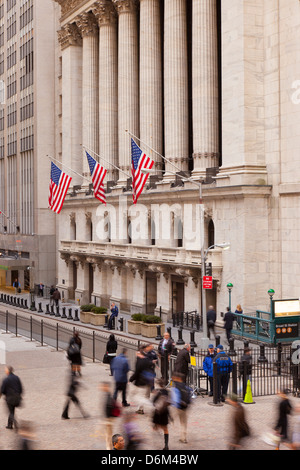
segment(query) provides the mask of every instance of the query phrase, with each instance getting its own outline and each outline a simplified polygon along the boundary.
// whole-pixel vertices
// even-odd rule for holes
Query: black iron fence
[[[199,331],[202,327],[202,315],[197,312],[197,310],[189,312],[183,312],[173,313],[172,317],[173,327],[181,327],[187,329],[195,330]]]

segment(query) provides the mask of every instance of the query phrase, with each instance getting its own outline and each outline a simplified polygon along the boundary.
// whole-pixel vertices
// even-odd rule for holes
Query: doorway
[[[146,275],[146,314],[154,314],[156,306],[157,306],[157,279],[156,274],[151,272],[147,272]]]
[[[172,314],[183,312],[184,312],[184,282],[181,280],[172,278]]]

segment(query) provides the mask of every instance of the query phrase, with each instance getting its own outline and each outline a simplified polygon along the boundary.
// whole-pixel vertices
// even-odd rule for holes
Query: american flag
[[[107,170],[102,167],[99,163],[86,152],[87,157],[92,179],[94,191],[94,196],[100,201],[106,205],[106,198],[103,181],[107,173]]]
[[[132,173],[133,200],[135,205],[142,191],[149,176],[149,174],[143,174],[140,169],[152,169],[153,165],[154,165],[154,161],[149,158],[138,146],[133,139],[131,139],[132,159],[131,171]]]
[[[49,204],[49,209],[58,214],[59,214],[61,210],[68,190],[71,182],[72,178],[62,171],[52,162],[51,165],[51,172],[49,190],[49,196],[48,200]]]

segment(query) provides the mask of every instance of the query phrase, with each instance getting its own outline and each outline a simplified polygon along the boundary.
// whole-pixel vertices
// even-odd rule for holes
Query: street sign
[[[213,277],[211,276],[203,276],[203,289],[213,289]]]

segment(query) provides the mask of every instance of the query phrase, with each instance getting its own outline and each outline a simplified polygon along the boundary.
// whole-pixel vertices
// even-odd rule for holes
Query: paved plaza
[[[64,351],[57,351],[47,346],[41,346],[37,343],[2,331],[0,337],[2,349],[5,348],[5,362],[13,366],[17,375],[21,378],[25,389],[23,406],[17,410],[17,421],[29,421],[33,424],[35,431],[34,449],[39,450],[84,450],[105,451],[104,432],[101,411],[102,402],[99,384],[103,381],[113,381],[109,375],[108,366],[86,360],[82,372],[82,386],[78,396],[89,415],[87,419],[82,418],[78,409],[71,405],[69,421],[62,420],[61,415],[65,400],[69,365]],[[208,397],[193,399],[189,412],[188,444],[179,443],[179,425],[176,420],[169,426],[170,440],[169,445],[170,449],[179,451],[226,450],[231,428],[230,424],[232,409],[228,404],[218,407],[211,405],[212,399]],[[244,406],[253,435],[245,443],[244,448],[252,450],[273,450],[262,438],[272,427],[276,419],[278,398],[274,397],[256,398],[254,404]],[[153,431],[151,424],[152,408],[150,404],[145,415],[136,415],[136,422],[144,440],[143,449],[160,451],[163,447],[163,437],[160,431]],[[0,450],[16,450],[19,445],[19,438],[15,431],[6,429],[7,410],[5,401],[3,397],[0,402]],[[122,413],[137,409],[135,386],[130,383],[128,387],[128,400],[132,406]],[[122,432],[122,416],[115,421],[114,432]],[[291,430],[296,418],[295,413],[290,420]],[[294,406],[299,403],[299,399],[291,397]],[[4,363],[0,367],[0,373],[4,378]]]

